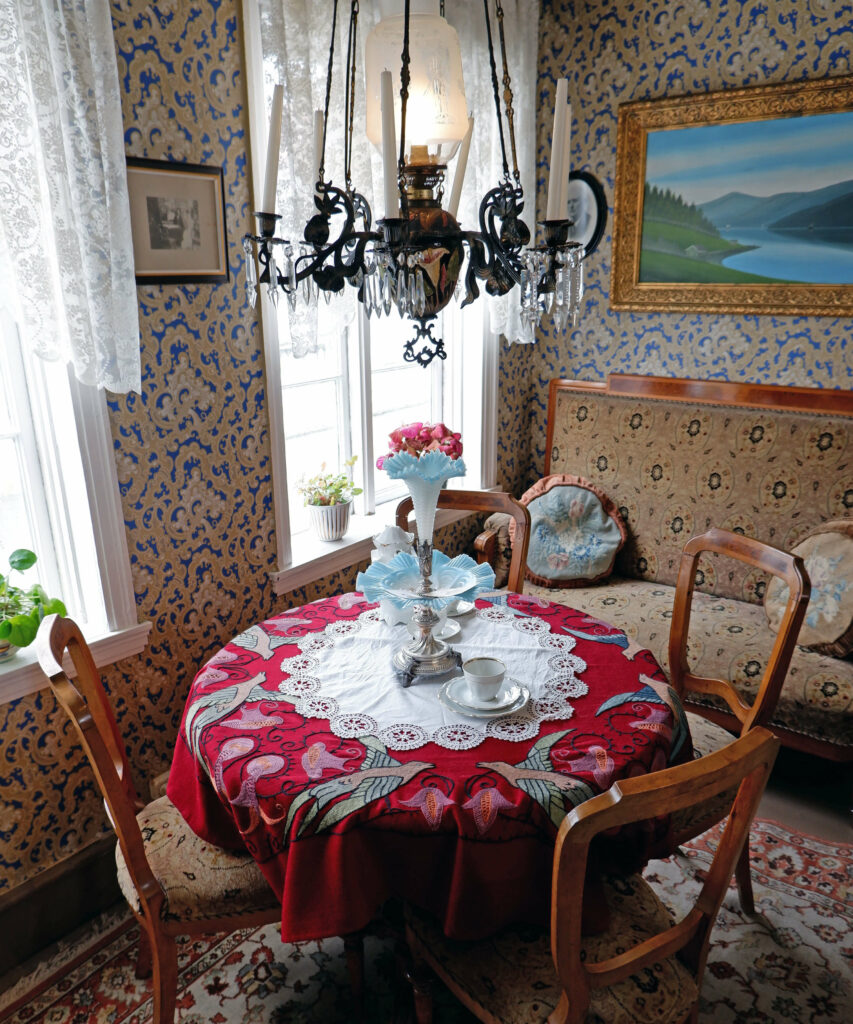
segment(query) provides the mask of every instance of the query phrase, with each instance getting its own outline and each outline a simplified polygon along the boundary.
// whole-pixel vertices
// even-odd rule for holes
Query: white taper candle
[[[400,214],[397,169],[397,147],[394,115],[393,84],[391,71],[383,70],[380,76],[380,91],[382,134],[382,153],[384,180],[385,218],[399,218]]]
[[[314,175],[312,184],[315,185],[319,181],[320,173],[320,164],[323,157],[323,142],[324,120],[324,114],[322,110],[315,110],[314,115],[314,160],[313,167]]]
[[[468,160],[474,124],[474,117],[469,115],[468,120],[468,129],[463,139],[457,161],[448,207],[448,211],[453,218],[457,217],[463,182]]]
[[[569,176],[571,167],[570,149],[571,145],[571,128],[572,108],[569,102],[565,108],[565,126],[564,135],[563,158],[561,173],[561,185],[562,193],[560,201],[560,217],[568,217]]]
[[[550,221],[564,219],[566,215],[565,203],[561,209],[563,162],[565,143],[567,91],[568,83],[566,79],[560,79],[557,86],[552,132],[551,159],[549,174],[546,214],[546,220]]]
[[[260,212],[269,213],[275,213],[275,199],[276,195],[283,106],[283,88],[282,84],[276,84],[274,88],[272,102],[263,194]]]

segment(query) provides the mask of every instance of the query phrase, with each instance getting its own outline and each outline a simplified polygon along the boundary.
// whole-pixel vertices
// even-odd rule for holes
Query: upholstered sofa
[[[714,525],[750,535],[789,551],[822,522],[853,518],[853,392],[614,375],[605,384],[556,380],[550,385],[545,473],[582,476],[612,497],[628,528],[628,540],[617,557],[613,576],[596,584],[569,589],[552,589],[525,582],[525,592],[571,605],[620,627],[640,646],[651,650],[663,668],[668,671],[667,644],[680,554],[686,540]],[[693,670],[730,679],[748,700],[754,694],[773,640],[762,603],[767,580],[760,573],[734,560],[711,556],[701,562],[690,632],[690,653]],[[853,658],[835,658],[797,647],[771,725],[786,745],[839,761],[853,761]],[[720,724],[735,729],[735,719],[716,707],[707,714]]]

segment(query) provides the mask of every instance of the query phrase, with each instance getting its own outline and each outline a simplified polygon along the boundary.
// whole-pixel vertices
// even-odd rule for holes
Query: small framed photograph
[[[571,171],[569,175],[568,210],[568,217],[571,222],[568,239],[581,244],[584,248],[584,258],[592,254],[597,248],[603,236],[607,221],[607,203],[603,187],[596,177],[585,171]]]
[[[127,172],[136,279],[138,284],[195,283],[212,283],[228,281],[229,276],[227,256],[223,178],[222,168],[183,163],[127,158]]]

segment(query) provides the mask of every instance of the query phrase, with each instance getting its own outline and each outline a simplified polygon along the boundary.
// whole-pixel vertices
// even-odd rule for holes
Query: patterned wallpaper
[[[246,304],[239,239],[249,219],[247,132],[238,0],[207,0],[191,6],[133,0],[111,0],[129,156],[223,165],[231,279],[227,284],[138,288],[142,345],[142,395],[111,396],[110,415],[140,619],[154,622],[146,654],[113,667],[104,675],[139,786],[146,793],[149,778],[168,767],[189,682],[201,664],[227,639],[274,611],[353,588],[358,565],[277,599],[267,578],[276,561],[262,341],[256,315]],[[0,894],[83,847],[104,830],[105,820],[88,765],[79,756],[70,726],[47,691],[0,708]],[[476,531],[462,522],[437,535],[437,544],[448,547],[468,544]]]
[[[602,379],[611,371],[850,388],[853,384],[850,319],[693,314],[615,313],[608,308],[618,105],[634,100],[850,73],[853,69],[853,3],[842,0],[543,0],[540,28],[539,208],[544,206],[555,79],[567,76],[573,109],[572,166],[592,171],[604,184],[611,211],[605,240],[586,264],[586,306],[579,328],[558,339],[543,331],[526,364],[538,398],[531,403],[529,421],[536,476],[541,473],[544,459],[546,383],[555,376]]]
[[[231,280],[221,285],[139,288],[144,392],[111,400],[111,420],[140,617],[155,624],[146,654],[110,669],[106,679],[140,786],[168,765],[189,680],[222,641],[275,610],[352,587],[358,565],[276,601],[266,576],[275,561],[265,384],[258,323],[244,301],[238,241],[248,217],[246,114],[237,0],[201,0],[192,6],[130,0],[111,0],[129,154],[224,166]],[[851,7],[833,0],[718,4],[701,0],[542,4],[540,152],[548,139],[554,75],[568,74],[581,126],[575,134],[574,161],[596,171],[612,199],[617,105],[627,99],[850,71]],[[548,379],[558,374],[599,378],[612,370],[840,385],[846,380],[845,347],[850,321],[612,314],[607,310],[610,234],[588,266],[588,306],[580,329],[563,340],[542,337],[536,346],[508,346],[500,359],[499,480],[518,494],[542,462]],[[91,842],[105,828],[101,805],[65,720],[46,692],[0,708],[0,895]],[[466,544],[475,530],[462,524],[444,533],[438,543],[450,549]]]

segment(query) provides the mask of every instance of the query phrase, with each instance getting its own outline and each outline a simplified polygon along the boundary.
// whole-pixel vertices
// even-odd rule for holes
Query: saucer
[[[459,601],[454,610],[447,609],[447,615],[455,618],[467,614],[475,608],[474,602],[466,601]]]
[[[447,641],[457,636],[461,633],[461,626],[458,622],[452,621],[445,621],[439,630],[434,630],[432,635],[435,639]],[[419,636],[419,630],[410,620],[407,624],[407,629],[412,636]]]
[[[471,717],[484,718],[500,717],[516,712],[526,705],[530,698],[530,690],[511,679],[507,679],[495,699],[491,701],[473,703],[468,690],[467,684],[463,676],[457,676],[444,684],[439,691],[438,698],[447,708],[455,713]]]

